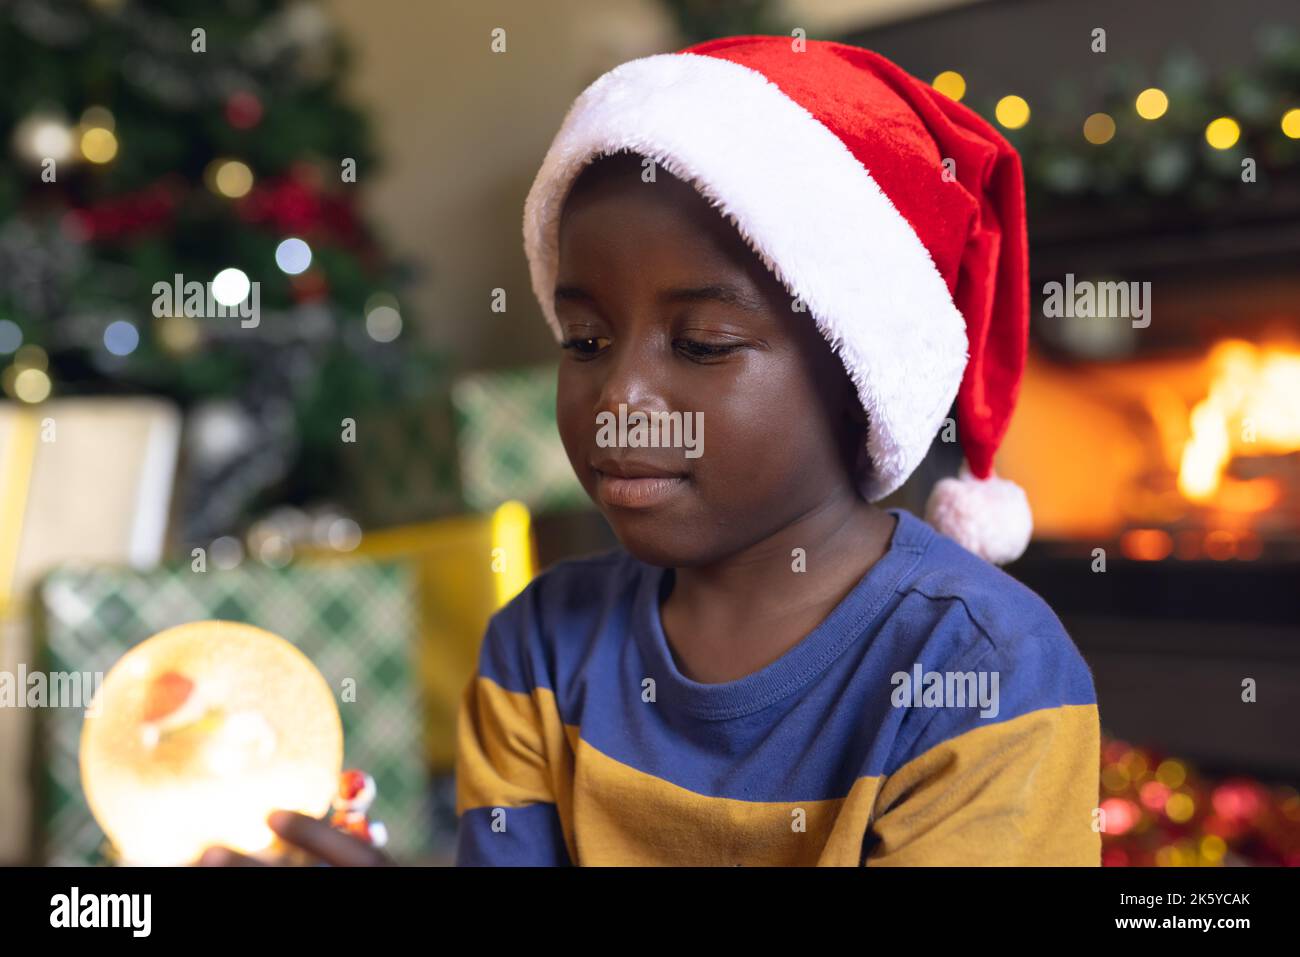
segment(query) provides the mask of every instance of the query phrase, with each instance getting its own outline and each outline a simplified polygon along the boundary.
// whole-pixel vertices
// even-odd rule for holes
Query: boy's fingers
[[[268,818],[268,825],[284,840],[318,857],[327,863],[336,866],[380,866],[390,864],[389,859],[378,849],[357,838],[337,830],[325,822],[296,812],[286,811],[275,811]]]
[[[262,862],[224,847],[214,846],[206,849],[196,863],[199,866],[265,866]]]

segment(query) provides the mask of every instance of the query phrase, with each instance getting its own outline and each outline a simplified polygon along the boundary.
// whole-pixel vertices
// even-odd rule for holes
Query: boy
[[[549,569],[492,619],[459,715],[457,864],[1098,865],[1098,716],[1090,673],[1057,619],[1039,598],[989,564],[1015,558],[1031,527],[1023,492],[991,474],[992,457],[1010,416],[1026,348],[1028,311],[1022,182],[1017,154],[983,121],[873,53],[837,44],[742,36],[625,64],[600,79],[575,102],[538,175],[525,208],[525,244],[540,305],[563,348],[556,410],[561,436],[575,472],[618,536],[622,549]],[[926,511],[930,522],[870,505],[899,487],[924,455],[955,400],[966,466],[963,478],[940,481]],[[334,863],[383,863],[382,854],[303,817],[272,821],[283,837]],[[613,418],[664,421],[674,415],[703,424],[689,449],[602,427]]]
[[[1017,156],[984,122],[873,54],[837,44],[737,37],[623,65],[596,82],[572,108],[529,194],[524,227],[535,292],[563,348],[556,417],[573,469],[618,536],[621,550],[551,568],[492,620],[462,706],[458,763],[459,864],[1097,864],[1098,720],[1090,673],[1054,615],[1037,596],[917,519],[868,504],[898,487],[923,455],[956,395],[968,475],[939,484],[928,517],[985,558],[1006,562],[1022,549],[1030,527],[1023,492],[990,474],[992,454],[1009,417],[1025,349],[1027,300],[1022,186]],[[650,420],[696,415],[703,425],[702,455],[602,432],[598,424],[632,412]]]

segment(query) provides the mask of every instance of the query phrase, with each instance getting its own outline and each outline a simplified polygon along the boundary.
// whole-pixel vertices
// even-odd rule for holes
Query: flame
[[[1257,346],[1241,340],[1226,340],[1215,345],[1207,359],[1212,377],[1208,395],[1193,407],[1188,421],[1190,435],[1182,451],[1178,474],[1178,490],[1192,502],[1206,502],[1223,491],[1237,510],[1260,511],[1275,505],[1281,490],[1270,480],[1225,481],[1224,473],[1232,457],[1277,454],[1300,450],[1300,351],[1274,346]]]

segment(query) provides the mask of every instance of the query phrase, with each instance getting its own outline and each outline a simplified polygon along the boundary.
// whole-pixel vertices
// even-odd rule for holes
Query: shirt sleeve
[[[520,650],[507,648],[495,620],[484,639],[478,670],[463,692],[459,708],[457,732],[456,783],[458,825],[456,859],[457,866],[533,866],[566,865],[571,862],[558,809],[555,753],[565,739],[551,689],[527,687],[519,668],[509,666]]]
[[[1090,674],[1074,646],[1063,633],[1026,652],[1036,639],[1027,639],[1016,654],[992,654],[981,664],[998,672],[1003,692],[999,718],[985,720],[973,709],[942,709],[921,733],[908,758],[881,783],[867,834],[865,864],[880,866],[1099,866],[1101,845],[1095,810],[1099,799],[1100,725]]]

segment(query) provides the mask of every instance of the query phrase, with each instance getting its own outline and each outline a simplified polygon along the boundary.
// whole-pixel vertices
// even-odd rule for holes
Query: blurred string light
[[[111,111],[107,107],[95,105],[87,108],[83,111],[81,118],[81,129],[100,128],[115,131],[115,119]]]
[[[955,101],[960,102],[966,93],[966,82],[963,76],[956,71],[948,70],[937,75],[932,82],[932,86],[939,92]]]
[[[219,158],[210,162],[205,172],[205,179],[211,191],[225,197],[235,199],[243,197],[251,191],[254,181],[254,176],[248,165],[238,160],[227,158]]]
[[[165,349],[174,354],[181,355],[191,352],[200,340],[200,328],[198,322],[192,317],[182,315],[180,316],[163,316],[157,320],[156,329],[157,338]]]
[[[395,340],[400,334],[402,327],[402,321],[396,298],[387,292],[378,292],[369,297],[364,306],[366,330],[368,335],[377,342],[386,343]]]
[[[1220,836],[1211,834],[1203,837],[1200,843],[1200,853],[1210,863],[1214,865],[1221,864],[1226,854],[1227,848],[1226,842]]]
[[[1148,120],[1154,120],[1159,118],[1167,112],[1169,103],[1167,95],[1161,90],[1153,87],[1144,90],[1138,94],[1135,103],[1136,111],[1141,118]]]
[[[359,524],[350,518],[338,518],[330,522],[327,533],[327,541],[332,548],[341,551],[352,551],[358,547],[362,538],[362,534]]]
[[[1181,792],[1173,792],[1169,797],[1165,807],[1165,812],[1171,821],[1178,823],[1185,823],[1191,819],[1195,811],[1195,804],[1191,796]]]
[[[1185,765],[1181,762],[1173,759],[1166,759],[1157,767],[1156,776],[1159,781],[1171,789],[1176,789],[1180,787],[1186,782],[1187,772]]]
[[[105,329],[103,335],[103,340],[105,347],[112,355],[125,356],[135,351],[139,344],[139,332],[133,324],[124,320],[118,320],[109,324]]]
[[[1157,780],[1148,780],[1138,786],[1138,792],[1141,803],[1152,810],[1159,812],[1166,808],[1171,791],[1167,785]]]
[[[277,266],[284,272],[290,275],[297,275],[302,273],[310,266],[312,259],[312,252],[308,244],[300,238],[290,237],[281,242],[277,247],[275,254]]]
[[[1102,145],[1113,139],[1116,129],[1116,124],[1111,116],[1103,112],[1091,114],[1083,123],[1083,133],[1086,140],[1090,143],[1096,145]]]
[[[1230,117],[1220,117],[1210,121],[1205,130],[1205,139],[1210,146],[1219,150],[1225,150],[1234,146],[1239,140],[1241,131],[1238,122]]]
[[[48,374],[43,370],[29,368],[18,371],[13,380],[13,394],[20,401],[33,404],[41,402],[50,395],[52,387]]]
[[[76,146],[76,132],[62,117],[52,113],[33,113],[18,123],[13,132],[12,143],[15,152],[33,163],[41,163],[48,158],[61,163],[73,157]]]
[[[80,149],[83,156],[89,161],[96,164],[106,164],[113,160],[118,152],[118,142],[116,136],[111,130],[101,127],[92,127],[83,131],[80,140]]]
[[[1028,123],[1030,116],[1030,109],[1026,100],[1017,95],[1007,95],[1000,99],[995,108],[995,116],[997,120],[1003,127],[1013,130],[1022,128]]]
[[[1005,128],[1013,130],[1023,128],[1030,119],[1031,111],[1027,101],[1018,95],[1006,95],[997,102],[994,113],[997,122]],[[1226,116],[1213,119],[1205,128],[1205,137],[1208,144],[1215,149],[1226,150],[1236,145],[1241,135],[1241,127],[1235,119]],[[1164,117],[1169,108],[1169,99],[1164,91],[1156,87],[1150,87],[1140,91],[1135,100],[1135,109],[1140,118],[1151,121]],[[1114,138],[1117,129],[1113,117],[1105,113],[1094,113],[1085,120],[1083,131],[1086,140],[1095,145],[1105,144]],[[935,76],[930,84],[934,89],[953,100],[960,102],[967,92],[967,83],[962,74],[953,70],[945,70]],[[1292,139],[1300,139],[1300,108],[1291,108],[1282,115],[1280,125],[1284,135]]]
[[[80,132],[79,145],[81,153],[88,161],[97,164],[106,164],[115,158],[119,150],[119,145],[115,130],[115,120],[111,111],[102,106],[91,106],[83,112],[79,128]]]
[[[246,274],[241,270],[233,267],[221,270],[211,282],[212,296],[219,304],[229,307],[239,305],[248,295],[252,286]]]
[[[48,372],[48,356],[42,348],[32,343],[20,347],[15,352],[12,364],[6,368],[0,378],[0,385],[6,393],[21,402],[34,404],[43,401],[51,393],[52,385]]]
[[[22,330],[16,323],[10,320],[4,319],[0,321],[0,354],[13,354],[22,344]]]
[[[244,559],[244,547],[240,540],[233,536],[221,536],[211,542],[208,551],[210,562],[217,568],[223,570],[229,570],[238,566]]]
[[[1292,139],[1300,139],[1300,108],[1293,108],[1284,113],[1281,119],[1281,129],[1285,136]]]
[[[14,365],[20,368],[31,368],[43,371],[48,370],[48,356],[43,348],[35,344],[29,344],[21,347],[14,353]]]

